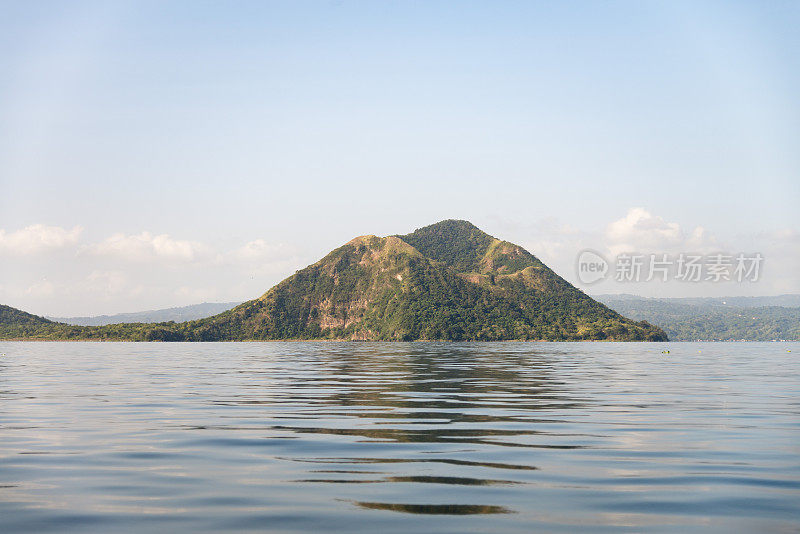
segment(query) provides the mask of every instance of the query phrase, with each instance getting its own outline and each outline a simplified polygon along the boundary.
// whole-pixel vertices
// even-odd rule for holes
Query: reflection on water
[[[484,505],[469,505],[447,504],[434,505],[416,504],[400,504],[368,502],[356,502],[359,507],[370,509],[387,510],[397,512],[419,514],[471,515],[476,514],[496,514],[511,513],[508,509],[500,506]]]
[[[427,483],[442,484],[465,485],[471,485],[475,486],[484,485],[513,484],[520,483],[509,480],[492,480],[463,477],[427,476],[392,476],[371,480],[347,479],[311,479],[299,480],[296,482],[333,483],[370,483],[393,482],[404,482]],[[354,471],[331,470],[329,471],[316,471],[320,472],[357,473],[363,473],[364,472]]]
[[[533,466],[489,462],[478,462],[443,458],[429,459],[422,458],[416,459],[382,458],[338,458],[326,459],[322,458],[312,459],[302,459],[296,458],[295,461],[318,462],[326,463],[331,460],[337,463],[396,463],[409,462],[414,463],[433,462],[456,465],[480,466],[501,469],[510,469],[533,470],[537,468]],[[342,472],[340,471],[331,471],[334,472]]]
[[[796,344],[671,344],[668,358],[659,344],[455,343],[262,343],[226,344],[1,343],[0,367],[0,512],[4,531],[228,531],[232,530],[341,531],[508,532],[598,530],[791,530],[800,527],[800,376]]]

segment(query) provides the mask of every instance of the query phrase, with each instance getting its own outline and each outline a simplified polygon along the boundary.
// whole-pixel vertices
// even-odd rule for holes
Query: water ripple
[[[3,532],[120,531],[152,532],[281,531],[483,532],[576,531],[796,531],[800,524],[800,362],[782,344],[669,344],[670,358],[661,356],[664,345],[597,343],[297,343],[144,344],[124,343],[0,343],[0,510]]]

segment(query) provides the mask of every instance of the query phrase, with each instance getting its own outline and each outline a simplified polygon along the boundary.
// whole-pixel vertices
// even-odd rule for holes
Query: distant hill
[[[696,340],[733,341],[747,340],[752,341],[800,340],[800,306],[792,306],[800,301],[800,295],[784,295],[773,297],[678,298],[648,298],[622,294],[618,295],[600,295],[595,298],[623,315],[638,320],[645,320],[662,327],[672,341],[692,341]]]
[[[58,325],[47,319],[42,317],[30,314],[12,307],[0,304],[0,339],[10,339],[34,337],[39,337],[41,333],[50,333],[57,329]]]
[[[602,302],[611,301],[636,301],[655,300],[671,303],[705,307],[709,308],[714,307],[778,307],[795,308],[800,307],[800,294],[786,294],[774,296],[756,296],[744,297],[740,296],[728,297],[696,297],[674,298],[650,298],[627,294],[609,294],[607,295],[595,295],[594,298]]]
[[[0,324],[0,338],[21,337],[51,339],[107,339],[193,341],[309,339],[382,340],[592,340],[653,341],[666,340],[666,334],[658,327],[626,318],[578,290],[520,246],[491,237],[467,221],[447,220],[417,230],[409,234],[384,237],[369,235],[357,237],[276,285],[262,296],[211,317],[186,322],[128,323],[99,326],[73,326],[60,323],[41,324],[35,333],[20,336],[17,326]]]
[[[172,308],[120,314],[83,317],[47,317],[53,321],[72,325],[91,326],[99,326],[123,323],[157,323],[173,321],[178,322],[190,321],[209,317],[230,309],[240,304],[240,302],[229,302],[227,303],[206,303]]]
[[[36,325],[51,324],[53,322],[43,317],[38,316],[16,309],[12,307],[0,304],[0,324],[29,325]]]

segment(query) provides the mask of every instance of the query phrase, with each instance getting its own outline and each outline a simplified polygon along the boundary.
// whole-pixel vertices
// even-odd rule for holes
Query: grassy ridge
[[[180,323],[124,324],[95,327],[76,327],[52,322],[29,324],[14,322],[0,325],[0,338],[161,340],[168,341],[272,340],[289,339],[422,340],[666,340],[664,331],[647,323],[629,320],[572,286],[519,246],[493,238],[467,222],[447,220],[402,236],[361,236],[336,249],[321,260],[293,274],[260,297],[210,318]]]

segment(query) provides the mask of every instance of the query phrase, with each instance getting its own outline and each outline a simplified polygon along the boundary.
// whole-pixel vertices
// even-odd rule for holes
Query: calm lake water
[[[146,344],[126,343],[0,343],[0,531],[162,532],[233,531],[450,532],[609,531],[798,531],[800,527],[800,343],[678,343],[656,344],[592,343],[297,343]]]

